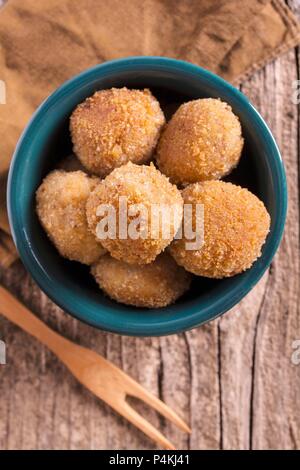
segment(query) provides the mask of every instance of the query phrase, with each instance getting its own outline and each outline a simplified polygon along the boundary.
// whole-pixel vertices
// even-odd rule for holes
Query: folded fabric
[[[292,12],[282,0],[273,0],[263,8],[259,15],[254,18],[243,35],[233,46],[216,68],[215,72],[235,84],[240,83],[268,62],[300,43],[300,31],[299,24]]]
[[[241,0],[147,0],[143,2],[135,0],[49,0],[43,3],[33,0],[10,0],[0,11],[0,78],[6,84],[6,104],[0,104],[0,135],[1,147],[0,170],[0,264],[7,265],[17,257],[10,240],[5,198],[5,185],[10,160],[20,133],[33,112],[43,99],[65,80],[94,64],[115,58],[133,55],[164,55],[194,62],[215,72],[236,83],[280,53],[300,42],[299,26],[294,16],[282,0],[254,0],[241,2]]]

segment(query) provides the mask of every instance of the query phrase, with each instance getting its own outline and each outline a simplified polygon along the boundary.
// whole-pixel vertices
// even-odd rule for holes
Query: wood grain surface
[[[257,73],[242,86],[242,90],[251,100],[267,121],[274,134],[283,155],[288,177],[289,202],[288,217],[283,242],[267,274],[248,296],[235,308],[219,319],[193,331],[169,337],[143,339],[117,336],[100,332],[73,319],[48,300],[31,279],[20,262],[4,272],[0,272],[0,281],[49,325],[69,338],[102,354],[119,366],[181,414],[192,427],[192,435],[188,437],[163,420],[153,411],[138,403],[137,408],[180,449],[300,449],[300,366],[292,363],[293,341],[300,340],[299,283],[299,106],[292,103],[293,81],[299,79],[300,50],[294,49]],[[4,339],[7,345],[7,366],[0,366],[0,449],[154,449],[153,444],[138,431],[83,388],[45,348],[0,317],[0,339]],[[287,2],[300,18],[300,0]]]

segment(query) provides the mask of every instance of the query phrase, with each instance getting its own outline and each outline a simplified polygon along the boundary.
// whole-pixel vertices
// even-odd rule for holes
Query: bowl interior
[[[217,316],[230,308],[244,296],[259,279],[269,264],[280,240],[285,214],[285,193],[284,176],[278,150],[269,131],[260,117],[243,95],[219,78],[197,67],[176,61],[161,62],[154,59],[152,64],[147,61],[119,61],[95,67],[63,85],[43,103],[31,121],[18,145],[10,172],[9,197],[10,218],[16,244],[25,265],[42,288],[60,306],[82,320],[100,328],[124,334],[145,335],[157,335],[168,334],[194,327]],[[230,104],[242,123],[245,145],[240,164],[226,179],[248,188],[264,201],[272,220],[271,232],[263,249],[262,257],[246,273],[224,280],[194,279],[191,290],[172,306],[154,311],[123,306],[104,297],[89,273],[89,268],[61,258],[48,239],[40,225],[35,212],[35,192],[45,175],[54,168],[58,160],[70,154],[72,150],[69,128],[69,117],[75,106],[97,90],[123,86],[138,88],[150,88],[159,101],[168,118],[182,102],[201,97],[218,97]]]

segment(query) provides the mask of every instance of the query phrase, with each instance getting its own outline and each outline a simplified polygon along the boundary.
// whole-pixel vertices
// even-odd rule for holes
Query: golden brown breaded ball
[[[36,210],[41,223],[49,237],[59,252],[63,257],[89,265],[98,260],[106,251],[96,239],[94,235],[89,231],[86,216],[86,205],[87,199],[93,189],[99,180],[96,178],[91,178],[81,171],[70,172],[66,172],[62,170],[55,170],[46,176],[36,193]]]
[[[73,150],[86,168],[92,173],[103,177],[109,174],[113,169],[131,161],[138,164],[146,163],[150,160],[157,143],[161,129],[165,122],[165,118],[158,102],[149,90],[130,90],[126,88],[114,88],[96,92],[92,97],[88,98],[75,109],[71,117],[70,124],[71,135],[73,143]]]
[[[152,262],[171,242],[181,224],[183,209],[183,201],[179,190],[173,185],[154,166],[136,165],[130,162],[125,165],[116,169],[96,186],[89,197],[87,204],[87,216],[89,227],[101,240],[102,245],[116,258],[132,264],[146,264]],[[105,209],[101,214],[97,216],[97,211],[100,205],[110,205],[116,213],[117,229],[104,239],[102,237],[108,229],[104,222],[108,219],[109,211]],[[103,233],[99,235],[99,228],[100,224]],[[118,224],[121,217],[121,225]]]
[[[204,243],[199,250],[186,250],[186,239],[176,240],[170,245],[170,252],[178,264],[182,266],[187,270],[197,275],[212,278],[221,278],[233,276],[248,269],[261,254],[261,248],[264,243],[270,227],[270,217],[263,203],[253,194],[248,190],[227,182],[217,181],[208,181],[187,186],[182,192],[183,199],[185,204],[192,204],[194,211],[196,204],[204,204]],[[192,213],[195,221],[195,212]]]
[[[167,125],[163,132],[158,145],[157,162],[161,171],[169,177],[171,181],[177,184],[187,184],[207,180],[218,179],[229,173],[239,162],[243,146],[243,141],[239,119],[233,112],[229,105],[217,99],[208,98],[191,101],[180,106]]]
[[[92,267],[91,271],[100,287],[109,297],[121,303],[138,307],[155,308],[164,307],[174,302],[189,289],[192,275],[176,264],[172,257],[165,253],[157,257],[155,261],[146,265],[131,265],[115,259],[109,255],[102,256]]]

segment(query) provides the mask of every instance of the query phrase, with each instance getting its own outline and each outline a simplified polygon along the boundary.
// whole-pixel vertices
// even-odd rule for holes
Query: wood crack
[[[164,366],[163,362],[162,351],[161,343],[159,340],[159,357],[160,361],[157,374],[158,386],[158,391],[159,397],[162,401],[163,399],[163,386],[164,370]]]
[[[164,401],[163,396],[163,391],[164,371],[164,364],[163,360],[162,347],[160,339],[159,340],[159,349],[158,347],[159,353],[159,366],[157,372],[157,373],[158,395],[161,400]],[[165,419],[158,413],[158,417],[160,426],[160,428],[164,428],[166,423]]]
[[[222,353],[221,332],[220,321],[218,321],[217,331],[218,351],[217,355],[218,365],[218,375],[219,397],[219,406],[220,434],[220,449],[222,450],[224,449],[223,434],[223,409],[222,388]]]
[[[189,374],[189,383],[190,387],[189,396],[189,411],[190,417],[189,415],[190,425],[191,425],[192,402],[191,398],[192,382],[193,377],[192,368],[191,351],[188,339],[187,333],[183,333],[183,337],[185,342],[187,353],[188,364]],[[188,450],[191,449],[191,437],[189,434],[188,439]]]
[[[298,184],[298,202],[299,200],[300,176],[300,105],[298,102],[297,107],[297,140],[296,144],[297,148],[297,164]],[[295,49],[295,55],[296,71],[297,75],[298,87],[300,87],[300,63],[299,59],[300,49],[298,45]],[[300,220],[300,204],[298,204],[298,208],[299,218]],[[300,230],[299,232],[299,243],[300,241]]]
[[[254,418],[254,399],[255,385],[256,369],[255,365],[256,361],[257,341],[258,331],[262,313],[273,275],[274,277],[273,271],[274,273],[273,265],[271,264],[269,269],[268,276],[263,297],[259,308],[255,325],[254,329],[253,344],[252,364],[251,371],[251,380],[250,403],[249,430],[249,449],[252,450],[253,448],[253,440]]]

